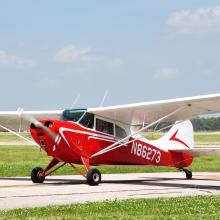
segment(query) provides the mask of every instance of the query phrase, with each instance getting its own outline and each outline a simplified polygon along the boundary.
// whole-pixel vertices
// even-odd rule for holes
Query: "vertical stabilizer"
[[[167,133],[161,138],[159,140],[155,141],[156,146],[158,146],[163,149],[173,150],[190,149],[194,148],[194,143],[193,126],[190,120],[186,120],[188,121],[182,121],[184,122],[177,121]]]

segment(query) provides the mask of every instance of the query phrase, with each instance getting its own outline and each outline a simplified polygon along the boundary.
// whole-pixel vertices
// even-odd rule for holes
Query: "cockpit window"
[[[127,135],[125,130],[121,127],[117,125],[115,125],[115,127],[116,137],[123,138],[125,138]]]
[[[71,110],[66,110],[62,113],[61,120],[68,121],[78,122],[85,113],[87,111],[84,109],[73,109]]]
[[[88,128],[91,128],[91,130],[94,126],[94,115],[90,113],[87,112],[80,121],[79,123]]]
[[[96,130],[98,131],[112,135],[114,135],[114,129],[113,125],[114,127],[113,123],[108,122],[97,118],[96,121]]]

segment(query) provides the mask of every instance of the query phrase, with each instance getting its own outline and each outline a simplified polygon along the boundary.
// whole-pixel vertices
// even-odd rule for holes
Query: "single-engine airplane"
[[[193,129],[192,125],[189,119],[199,115],[216,113],[220,113],[220,94],[213,94],[211,95],[199,96],[184,98],[125,105],[109,107],[105,107],[82,109],[70,109],[55,111],[20,111],[0,112],[0,127],[5,130],[13,133],[22,138],[27,139],[13,130],[5,124],[16,125],[24,123],[29,125],[31,134],[34,140],[34,144],[45,151],[52,159],[46,168],[35,167],[31,173],[31,180],[35,183],[43,183],[46,177],[67,164],[71,166],[81,175],[86,178],[88,185],[98,185],[101,181],[101,174],[99,170],[95,168],[90,168],[91,164],[95,166],[104,164],[111,165],[143,165],[175,167],[185,172],[187,180],[192,178],[192,172],[186,169],[192,163],[194,156],[213,155],[220,155],[220,149],[212,148],[204,148],[200,149],[194,148]],[[149,140],[140,135],[141,132],[162,122],[172,122],[173,126],[164,136],[157,140]],[[133,131],[131,125],[143,125],[139,130]],[[77,167],[77,164],[82,164],[85,168],[86,172],[84,172]]]

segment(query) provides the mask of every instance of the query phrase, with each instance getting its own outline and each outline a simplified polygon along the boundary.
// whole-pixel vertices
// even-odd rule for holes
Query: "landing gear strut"
[[[31,179],[33,183],[43,183],[45,179],[45,177],[49,175],[62,167],[67,163],[63,163],[59,166],[51,171],[50,170],[60,162],[60,161],[55,158],[52,159],[52,160],[44,170],[40,167],[37,167],[32,170],[31,175]]]
[[[186,179],[192,179],[192,172],[184,168],[179,168],[179,170],[184,171],[186,175]]]
[[[66,163],[64,162],[59,166],[56,168],[52,170],[51,169],[61,162],[55,158],[52,159],[52,160],[47,166],[44,170],[40,167],[37,167],[32,170],[31,175],[31,179],[33,183],[43,183],[45,179],[45,177],[51,174],[65,165]],[[85,168],[87,172],[85,173],[83,172],[72,163],[69,163],[69,165],[73,168],[81,175],[86,179],[88,184],[92,186],[98,185],[101,181],[101,174],[99,170],[94,168],[92,169],[90,169],[89,162],[89,160],[85,158],[82,158],[82,161]]]

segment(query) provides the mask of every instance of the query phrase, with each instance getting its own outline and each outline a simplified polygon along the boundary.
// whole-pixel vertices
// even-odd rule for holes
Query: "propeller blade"
[[[22,119],[27,121],[33,124],[34,124],[35,127],[40,128],[43,130],[55,141],[55,140],[57,136],[57,134],[53,132],[47,127],[44,125],[31,115],[25,114],[22,109],[19,109],[19,117],[23,118]]]

